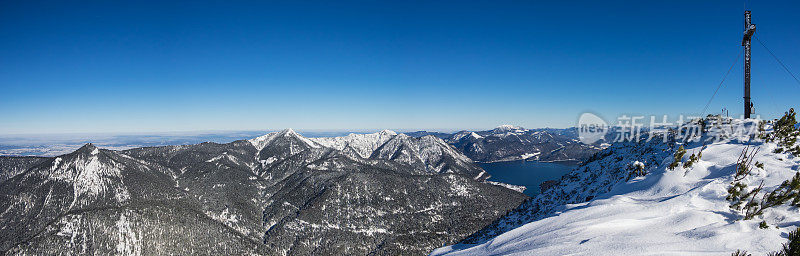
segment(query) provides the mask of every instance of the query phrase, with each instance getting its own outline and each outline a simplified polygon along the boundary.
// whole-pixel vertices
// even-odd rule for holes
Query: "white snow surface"
[[[520,193],[522,193],[528,188],[525,186],[519,185],[515,185],[498,182],[490,181],[485,181],[486,183],[498,186],[500,186],[516,191]]]
[[[471,136],[475,139],[480,139],[484,138],[483,136],[479,135],[478,134],[474,132],[470,132],[470,136]]]
[[[503,124],[505,125],[501,125],[495,128],[497,130],[505,130],[503,131],[518,130],[523,129],[522,127],[518,126],[516,126],[508,124]]]
[[[457,244],[437,249],[430,255],[729,255],[738,249],[746,250],[754,255],[762,255],[779,249],[782,243],[786,242],[786,234],[800,224],[800,212],[797,208],[784,205],[766,209],[763,216],[750,220],[742,220],[742,214],[729,208],[730,202],[725,199],[728,194],[727,190],[733,179],[737,158],[749,142],[735,139],[711,144],[703,151],[701,160],[686,170],[681,166],[673,170],[665,168],[672,162],[672,154],[668,151],[662,162],[626,161],[634,165],[649,165],[647,176],[612,183],[609,191],[601,194],[587,202],[566,204],[539,218],[476,245],[468,244]],[[772,153],[777,146],[773,143],[754,142],[749,146],[760,148],[755,160],[764,164],[764,170],[753,167],[753,173],[745,179],[752,189],[763,181],[765,191],[772,191],[782,182],[793,177],[800,167],[800,158],[784,153]],[[577,179],[584,179],[582,175],[604,175],[604,172],[581,172],[580,168],[574,171],[572,185],[568,179],[562,179],[559,190],[581,192]],[[687,161],[689,155],[699,151],[702,145],[686,144],[687,153],[682,160]],[[608,158],[633,154],[621,147],[617,147]],[[763,220],[771,227],[760,230],[759,224]],[[533,200],[543,201],[548,196],[543,194]],[[593,184],[591,190],[599,188],[600,184]],[[614,168],[624,168],[622,163]]]
[[[520,156],[521,159],[526,159],[534,157],[541,154],[541,152],[537,152],[535,153],[528,153],[521,155]]]
[[[348,146],[352,148],[363,158],[368,158],[372,152],[398,134],[395,131],[385,130],[380,132],[368,134],[356,134],[352,133],[346,136],[338,137],[311,138],[311,140],[321,145],[339,150],[342,150]]]

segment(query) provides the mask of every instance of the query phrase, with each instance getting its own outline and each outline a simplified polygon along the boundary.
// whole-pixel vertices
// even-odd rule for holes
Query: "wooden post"
[[[755,24],[751,23],[751,11],[745,11],[745,23],[744,21],[745,29],[744,34],[742,42],[742,46],[744,46],[744,118],[750,118],[753,107],[750,96],[750,82],[751,78],[750,74],[751,54],[751,40],[756,28]]]

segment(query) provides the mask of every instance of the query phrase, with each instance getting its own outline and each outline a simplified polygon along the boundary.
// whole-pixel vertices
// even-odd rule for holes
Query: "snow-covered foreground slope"
[[[735,175],[738,158],[745,147],[758,148],[754,161],[763,163],[763,169],[753,167],[751,174],[742,180],[751,190],[763,182],[763,192],[756,196],[760,199],[764,193],[775,190],[782,182],[792,179],[800,166],[800,158],[784,153],[773,153],[777,144],[743,138],[733,138],[710,144],[703,150],[701,159],[690,167],[679,166],[673,170],[669,169],[675,148],[661,142],[617,144],[601,153],[602,158],[595,160],[565,176],[558,186],[533,199],[493,225],[473,236],[471,240],[480,244],[457,244],[435,250],[431,255],[728,255],[738,249],[744,249],[755,255],[763,255],[780,247],[789,231],[800,225],[800,212],[798,208],[785,205],[767,208],[763,215],[744,221],[742,212],[730,209],[731,202],[725,199]],[[628,179],[627,174],[637,165],[636,161],[644,162],[648,175]],[[687,152],[681,162],[688,162],[690,154],[700,152],[703,145],[698,142],[685,144]],[[763,220],[771,227],[764,229],[758,228]]]

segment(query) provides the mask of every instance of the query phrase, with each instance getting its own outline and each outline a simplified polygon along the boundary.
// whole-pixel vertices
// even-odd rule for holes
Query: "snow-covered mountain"
[[[576,128],[558,129],[526,129],[518,126],[508,125],[501,125],[494,129],[483,131],[463,131],[452,134],[432,133],[422,131],[409,134],[413,136],[423,136],[432,135],[442,138],[465,155],[474,160],[480,162],[510,161],[517,160],[562,161],[581,162],[608,145],[604,139],[590,145],[584,144],[579,139]]]
[[[415,138],[389,131],[332,138],[306,138],[289,129],[248,140],[241,140],[225,144],[207,143],[191,145],[140,148],[118,151],[101,149],[89,144],[70,154],[47,158],[0,158],[3,173],[14,173],[7,180],[0,182],[0,252],[14,255],[37,254],[134,254],[154,255],[173,254],[237,254],[306,255],[423,254],[445,243],[453,243],[480,229],[518,205],[527,197],[500,184],[485,182],[488,177],[483,170],[442,140],[431,136]]]
[[[444,173],[458,173],[484,180],[490,177],[471,160],[440,139],[434,136],[412,137],[404,134],[400,134],[390,131],[382,131],[374,134],[351,134],[342,137],[324,138],[314,138],[313,141],[324,146],[342,150],[355,152],[358,157],[373,159],[385,159],[412,165],[419,169],[423,169],[427,172]]]
[[[435,250],[431,255],[728,255],[740,249],[759,255],[778,250],[789,232],[796,229],[800,222],[800,174],[800,158],[796,155],[800,150],[795,140],[776,140],[772,124],[765,124],[757,136],[740,136],[732,126],[754,131],[759,124],[753,121],[731,120],[715,123],[707,118],[705,133],[695,142],[676,142],[673,132],[666,142],[659,139],[654,141],[617,143],[598,153],[560,180],[558,184],[525,203],[491,225],[457,244]],[[795,129],[789,132],[796,137],[799,132]]]

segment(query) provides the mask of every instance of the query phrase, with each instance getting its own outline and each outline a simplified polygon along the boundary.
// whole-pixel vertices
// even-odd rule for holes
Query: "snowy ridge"
[[[347,147],[352,147],[362,158],[367,158],[379,147],[398,134],[395,131],[385,130],[380,132],[369,134],[356,134],[352,133],[346,136],[341,137],[319,138],[311,138],[310,140],[315,142],[321,145],[339,150],[343,150]]]
[[[485,181],[486,183],[498,186],[506,187],[506,188],[522,193],[527,189],[527,187],[520,185],[515,185],[498,182],[490,181]]]
[[[650,255],[727,255],[739,249],[746,250],[754,255],[763,255],[780,247],[786,234],[800,223],[800,209],[786,205],[782,205],[766,209],[763,215],[750,220],[742,220],[743,214],[729,207],[731,202],[725,199],[735,175],[737,158],[746,147],[759,149],[753,160],[763,164],[763,168],[756,168],[744,180],[752,189],[762,182],[766,191],[772,191],[783,182],[792,178],[800,168],[800,158],[784,153],[775,153],[776,145],[747,137],[732,137],[706,146],[700,159],[690,166],[679,165],[673,170],[668,168],[678,145],[656,141],[636,143],[616,143],[596,156],[589,162],[564,176],[556,186],[527,202],[489,227],[458,244],[435,250],[432,255]],[[683,144],[687,152],[681,160],[682,164],[689,161],[689,155],[700,152],[704,145],[699,142]],[[641,177],[631,176],[631,170],[641,167],[648,173]],[[770,227],[765,229],[758,228],[761,221],[765,221]],[[751,121],[746,121],[745,126],[758,125]],[[744,121],[734,120],[734,124]]]
[[[271,143],[277,138],[283,137],[287,137],[296,138],[306,143],[308,146],[316,148],[320,147],[318,144],[300,135],[290,128],[289,128],[279,132],[274,132],[249,140],[248,140],[256,149],[261,150],[267,146]]]
[[[491,130],[481,131],[461,131],[449,136],[437,135],[444,138],[447,143],[453,145],[456,149],[475,161],[480,162],[492,162],[525,160],[548,161],[569,161],[578,162],[584,160],[596,152],[603,149],[605,140],[601,140],[597,143],[589,145],[578,141],[577,128],[557,129],[526,129],[522,127],[510,125],[502,125]],[[427,133],[419,131],[418,136]]]
[[[494,130],[499,131],[509,131],[518,130],[522,130],[523,128],[519,126],[516,126],[508,124],[503,124],[505,125],[501,125],[495,128]]]
[[[417,138],[387,130],[369,134],[351,134],[339,137],[305,138],[290,129],[279,132],[275,132],[249,140],[249,141],[259,152],[256,157],[262,166],[266,167],[290,156],[301,149],[290,150],[288,155],[285,151],[280,151],[283,155],[262,155],[261,151],[278,142],[280,138],[291,138],[301,142],[310,148],[327,148],[343,152],[354,152],[355,160],[376,159],[391,160],[395,162],[409,165],[428,173],[457,173],[469,176],[477,180],[484,180],[490,177],[468,157],[461,153],[443,140],[434,136],[425,136]],[[325,170],[330,168],[316,165],[308,165],[311,169]],[[285,145],[278,145],[278,147],[288,147]],[[295,145],[288,145],[291,149]]]
[[[377,159],[386,159],[414,166],[418,166],[427,172],[436,173],[457,173],[469,176],[477,180],[484,180],[490,177],[482,169],[473,163],[473,161],[442,140],[433,136],[426,136],[419,138],[414,138],[404,134],[399,134],[386,142],[373,152],[370,158]]]

